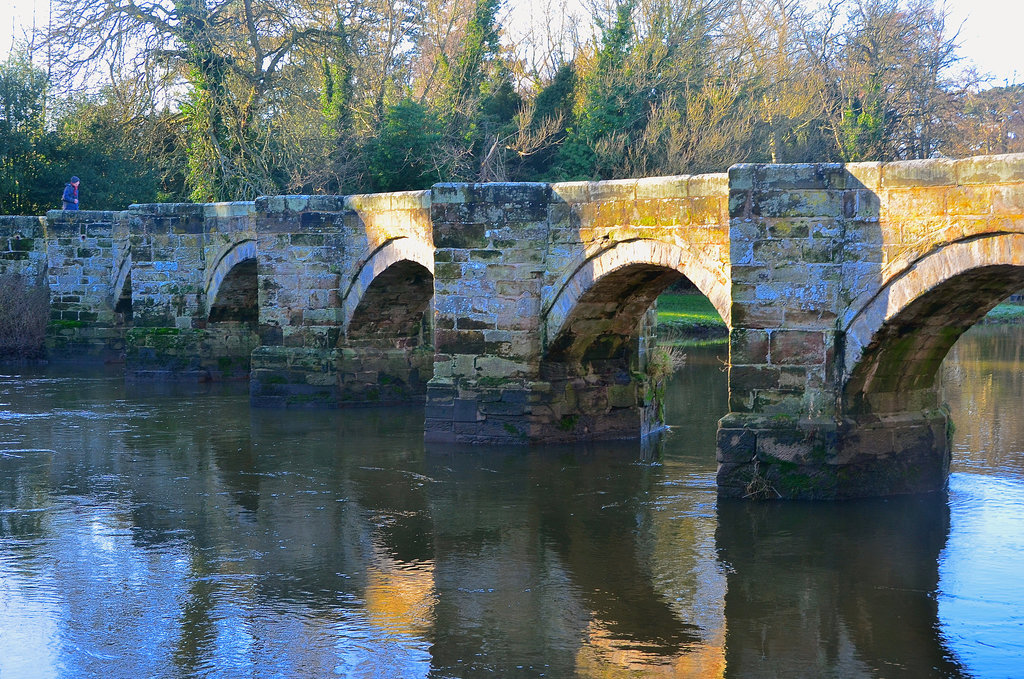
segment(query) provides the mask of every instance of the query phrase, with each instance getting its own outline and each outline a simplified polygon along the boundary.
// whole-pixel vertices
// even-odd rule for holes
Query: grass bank
[[[670,292],[660,295],[657,301],[658,335],[660,343],[682,345],[707,344],[725,342],[727,338],[727,327],[709,300],[701,293],[680,293]]]
[[[1000,304],[993,308],[983,319],[980,323],[989,324],[1024,324],[1024,302],[1008,301]]]
[[[658,334],[659,340],[662,344],[691,345],[712,344],[726,341],[728,333],[725,324],[709,300],[700,293],[680,292],[670,292],[659,296],[657,303]],[[981,320],[981,324],[1024,324],[1024,301],[1007,301],[998,305]]]

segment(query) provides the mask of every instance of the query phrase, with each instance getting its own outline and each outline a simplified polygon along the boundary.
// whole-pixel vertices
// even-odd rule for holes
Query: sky
[[[980,71],[991,75],[993,85],[1024,82],[1024,52],[1020,47],[1020,36],[1024,26],[1024,0],[945,0],[950,12],[950,26],[962,25],[960,36],[961,54],[978,66]],[[38,25],[45,25],[49,0],[0,0],[0,59],[5,59],[15,39],[24,35],[26,29],[32,25],[33,11]],[[506,0],[506,5],[527,4],[529,0]]]

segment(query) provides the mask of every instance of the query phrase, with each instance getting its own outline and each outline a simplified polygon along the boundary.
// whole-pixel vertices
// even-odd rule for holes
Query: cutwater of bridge
[[[840,165],[736,166],[729,171],[732,322],[729,376],[731,412],[720,423],[718,439],[719,493],[746,497],[829,498],[940,490],[948,474],[950,423],[935,382],[939,365],[957,338],[1000,301],[1024,286],[1024,155]]]
[[[723,174],[621,181],[544,184],[435,184],[431,195],[435,255],[435,357],[433,377],[428,386],[425,424],[427,441],[478,443],[558,441],[639,437],[662,425],[663,360],[652,354],[650,312],[657,296],[676,280],[687,276],[713,303],[728,322],[730,311],[727,176]]]

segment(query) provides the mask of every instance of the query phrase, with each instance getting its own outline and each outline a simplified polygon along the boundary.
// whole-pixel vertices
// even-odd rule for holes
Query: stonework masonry
[[[730,169],[730,241],[732,253],[732,330],[730,338],[730,412],[719,425],[719,493],[747,497],[841,497],[935,490],[944,486],[949,463],[948,416],[938,399],[934,381],[940,362],[958,337],[1000,301],[1024,285],[1024,155],[964,159],[840,165],[737,166]]]
[[[432,443],[535,443],[644,436],[662,427],[664,355],[653,343],[653,306],[659,293],[684,276],[707,296],[730,328],[730,411],[719,424],[718,482],[721,495],[754,498],[831,498],[935,490],[944,486],[949,463],[949,422],[934,383],[938,366],[956,339],[998,302],[1024,286],[1024,155],[885,163],[733,166],[727,174],[552,184],[438,184],[428,191],[356,196],[274,196],[241,203],[134,205],[122,212],[50,212],[44,217],[0,217],[0,272],[49,286],[51,319],[46,344],[51,360],[123,361],[130,379],[249,379],[253,406],[324,407],[425,402],[425,437]]]

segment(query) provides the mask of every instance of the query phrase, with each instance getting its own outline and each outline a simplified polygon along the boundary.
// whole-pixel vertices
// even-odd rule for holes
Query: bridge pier
[[[944,409],[897,413],[867,421],[804,418],[779,414],[772,416],[730,414],[719,422],[717,457],[719,463],[717,479],[719,496],[752,499],[835,499],[937,491],[945,486],[950,461],[949,420]]]
[[[730,335],[730,413],[720,421],[717,446],[719,494],[728,497],[767,498],[836,498],[932,491],[945,487],[950,451],[948,414],[940,405],[933,377],[945,352],[974,319],[960,325],[939,350],[926,340],[883,371],[901,376],[914,361],[923,365],[913,379],[896,378],[865,392],[849,377],[861,360],[860,346],[850,347],[848,325],[859,316],[863,300],[877,299],[886,276],[885,219],[895,217],[891,204],[882,200],[883,165],[874,163],[849,165],[735,166],[730,171],[730,236],[732,259],[732,329]],[[896,334],[908,338],[919,329],[913,323]],[[888,184],[898,185],[900,168],[894,167]]]
[[[579,233],[595,230],[596,220],[585,223],[548,184],[435,185],[432,206],[435,249],[435,360],[432,380],[428,383],[425,428],[428,442],[489,443],[569,442],[582,440],[636,438],[662,426],[659,385],[645,371],[653,324],[645,313],[654,297],[635,302],[624,328],[607,334],[607,320],[618,315],[620,300],[599,300],[605,319],[595,325],[586,357],[554,350],[546,338],[545,295],[551,296],[552,281],[545,277],[552,262],[578,261],[587,248]],[[628,226],[616,214],[605,228]],[[623,191],[635,203],[634,184],[626,184]],[[680,276],[673,271],[661,285]],[[587,183],[576,189],[589,196]],[[609,187],[604,199],[614,198]]]
[[[323,408],[422,402],[432,365],[429,327],[433,259],[429,219],[429,191],[359,196],[280,196],[256,200],[259,291],[259,322],[261,345],[252,353],[251,400],[255,406],[272,407]]]
[[[126,213],[103,211],[54,211],[47,212],[44,230],[32,245],[44,253],[43,273],[51,291],[50,318],[46,341],[47,356],[54,360],[71,360],[102,363],[120,357],[124,350],[124,326],[109,292],[109,281],[119,255],[127,246],[128,228]],[[16,241],[22,244],[34,240],[30,237]]]

